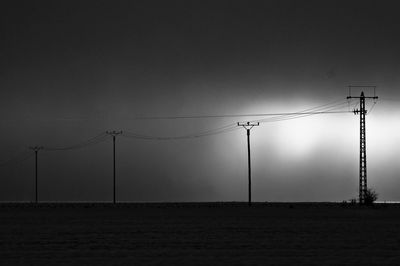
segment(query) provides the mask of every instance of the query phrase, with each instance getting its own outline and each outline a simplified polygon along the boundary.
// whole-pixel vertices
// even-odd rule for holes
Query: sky
[[[376,86],[377,103],[367,100],[367,154],[368,186],[376,190],[382,201],[400,201],[400,166],[398,162],[400,99],[399,85],[400,81],[400,22],[395,1],[120,1],[5,1],[1,3],[0,82],[0,201],[32,201],[34,197],[35,160],[29,146],[44,146],[38,153],[39,201],[112,201],[112,136],[99,137],[87,146],[79,144],[108,130],[123,130],[116,140],[117,201],[247,201],[247,151],[246,130],[234,126],[236,122],[261,121],[260,126],[251,129],[252,191],[254,201],[341,201],[358,197],[359,155],[359,117],[349,113],[324,114],[288,119],[252,116],[162,119],[142,119],[147,118],[279,113],[295,112],[320,107],[312,110],[350,111],[357,107],[357,100],[346,101],[349,85]],[[366,96],[373,96],[375,91],[365,87]],[[359,96],[361,89],[353,89],[352,96]],[[140,135],[159,137],[150,139],[138,137]],[[203,136],[206,130],[216,134]],[[214,131],[226,126],[228,130]],[[191,135],[182,139],[175,137]]]

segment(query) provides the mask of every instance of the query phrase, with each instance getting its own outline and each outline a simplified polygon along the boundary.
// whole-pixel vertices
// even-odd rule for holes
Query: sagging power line
[[[179,140],[188,139],[199,138],[214,135],[230,132],[237,129],[235,124],[231,123],[224,126],[204,131],[202,131],[190,134],[175,136],[161,136],[147,135],[135,133],[128,131],[124,131],[123,137],[134,139],[153,140]]]
[[[327,114],[331,113],[334,114],[341,113],[345,113],[349,111],[333,111],[309,112],[305,111],[303,112],[298,112],[276,113],[264,113],[242,114],[232,114],[210,115],[204,115],[182,116],[167,116],[141,117],[137,117],[134,119],[143,120],[163,120],[186,119],[191,119],[212,118],[226,118],[249,117],[260,117],[277,116],[281,116],[304,115]]]
[[[210,136],[230,132],[238,129],[239,126],[246,128],[248,136],[248,161],[249,167],[248,171],[249,175],[249,205],[251,205],[251,173],[250,150],[250,130],[253,126],[257,126],[263,123],[277,122],[301,118],[314,115],[327,114],[335,114],[350,113],[351,111],[343,111],[342,108],[349,103],[346,101],[341,100],[337,101],[296,112],[252,114],[244,114],[212,115],[183,116],[167,117],[146,117],[150,119],[188,119],[228,117],[240,117],[244,116],[251,117],[266,117],[256,121],[249,121],[246,123],[232,123],[219,127],[207,130],[200,131],[184,135],[172,136],[160,136],[148,135],[126,131],[112,131],[103,132],[87,140],[72,145],[55,147],[43,146],[30,147],[35,151],[35,171],[36,181],[35,186],[36,194],[35,201],[38,202],[37,189],[37,154],[39,150],[50,151],[59,151],[76,150],[95,145],[108,140],[110,135],[113,137],[113,202],[116,203],[116,182],[115,147],[115,140],[117,135],[130,139],[155,140],[177,140],[190,139]],[[0,166],[8,165],[12,162],[18,162],[23,161],[12,158],[0,164]],[[25,160],[29,158],[33,155],[23,157],[23,155],[19,156]]]
[[[30,152],[25,149],[22,151],[20,151],[17,153],[12,157],[1,162],[0,163],[0,167],[5,167],[11,165],[15,165],[27,160],[28,159],[32,157],[34,155]]]
[[[43,149],[46,151],[60,151],[75,150],[84,148],[90,146],[92,146],[105,141],[109,138],[108,137],[107,133],[103,132],[87,140],[71,145],[67,146],[55,147],[44,146]]]
[[[207,115],[203,116],[175,116],[153,117],[146,117],[150,119],[188,119],[192,118],[196,119],[201,118],[233,117],[248,116],[248,117],[267,116],[269,117],[267,118],[249,121],[253,123],[257,121],[264,123],[276,122],[300,118],[314,115],[327,114],[334,114],[351,113],[351,111],[344,111],[340,109],[347,104],[347,101],[341,100],[337,100],[327,104],[303,110],[298,112],[280,113],[249,114],[227,115],[215,115],[211,116]],[[196,138],[209,136],[234,131],[238,129],[236,123],[231,123],[220,127],[195,133],[177,136],[161,136],[147,135],[124,131],[123,137],[135,139],[156,140],[176,140]]]

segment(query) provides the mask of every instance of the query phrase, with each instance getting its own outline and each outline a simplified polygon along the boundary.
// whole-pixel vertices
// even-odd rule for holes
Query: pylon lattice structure
[[[361,93],[360,102],[360,160],[359,164],[360,163],[359,167],[360,167],[359,190],[359,200],[361,204],[365,202],[365,194],[367,190],[367,171],[366,148],[366,123],[365,116],[366,112],[365,107],[365,97],[363,92]]]
[[[359,173],[359,204],[365,204],[365,200],[366,194],[368,188],[367,183],[367,168],[366,145],[366,115],[367,111],[365,108],[365,100],[366,98],[375,100],[379,98],[375,95],[372,97],[366,97],[362,91],[359,97],[348,96],[347,99],[357,98],[360,99],[360,110],[356,109],[353,113],[357,115],[359,112],[360,118],[360,150]],[[375,86],[366,86],[369,87],[373,87],[375,93]]]

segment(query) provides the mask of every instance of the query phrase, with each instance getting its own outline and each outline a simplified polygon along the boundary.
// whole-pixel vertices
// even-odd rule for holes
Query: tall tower
[[[360,150],[359,173],[359,203],[364,205],[365,201],[365,197],[367,190],[367,169],[366,146],[366,115],[367,111],[365,108],[365,99],[373,99],[375,100],[379,98],[375,94],[375,86],[365,86],[368,88],[374,88],[374,96],[370,97],[366,97],[362,90],[360,97],[355,97],[351,96],[351,87],[361,87],[359,86],[349,86],[349,95],[347,99],[355,98],[360,99],[360,110],[356,109],[354,111],[354,115],[359,113],[360,117]]]
[[[364,204],[365,202],[365,194],[367,190],[367,171],[366,148],[366,122],[365,117],[366,113],[365,106],[365,99],[364,92],[361,92],[360,101],[360,158],[359,165],[360,163],[359,169],[360,167],[359,180],[359,200],[360,204]]]

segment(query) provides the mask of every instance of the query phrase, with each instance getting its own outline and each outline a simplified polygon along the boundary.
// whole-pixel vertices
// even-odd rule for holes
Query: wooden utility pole
[[[116,161],[115,150],[116,136],[122,134],[122,131],[109,131],[105,132],[109,135],[111,135],[113,138],[113,202],[115,205],[116,201]]]
[[[40,146],[36,146],[34,147],[29,147],[29,149],[33,150],[35,153],[35,203],[38,203],[38,151],[43,149],[44,148]]]
[[[251,166],[250,147],[250,130],[255,126],[259,126],[259,122],[255,123],[245,122],[247,123],[239,123],[238,121],[237,125],[240,126],[241,126],[246,129],[247,135],[248,161],[248,205],[251,206]]]

